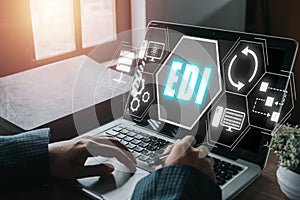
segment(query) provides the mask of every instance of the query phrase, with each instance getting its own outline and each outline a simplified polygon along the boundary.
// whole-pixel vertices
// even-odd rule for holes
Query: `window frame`
[[[34,45],[33,32],[32,23],[30,23],[31,29],[32,41],[32,45],[33,49],[32,56],[33,56],[32,61],[34,66],[37,67],[67,59],[78,56],[83,55],[87,55],[93,50],[95,46],[88,47],[84,48],[82,46],[82,38],[81,15],[81,9],[80,0],[73,0],[73,10],[74,8],[73,17],[74,22],[75,42],[75,50],[58,55],[49,57],[50,58],[44,58],[36,60],[35,50]],[[115,0],[116,24],[116,31],[117,37],[116,39],[104,44],[103,47],[104,48],[108,46],[113,46],[117,43],[118,39],[118,33],[120,33],[130,29],[131,27],[131,7],[130,0]],[[101,57],[101,61],[107,61],[111,59],[110,54],[104,53]],[[31,9],[30,11],[30,18],[31,16]]]

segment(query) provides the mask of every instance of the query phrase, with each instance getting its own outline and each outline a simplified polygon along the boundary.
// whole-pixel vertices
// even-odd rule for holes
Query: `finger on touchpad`
[[[126,166],[122,163],[120,162],[115,158],[109,158],[103,157],[97,156],[99,157],[90,157],[86,160],[85,165],[86,166],[96,165],[101,164],[111,164],[113,165],[115,170],[113,171],[119,171],[124,172],[131,173],[131,170]]]

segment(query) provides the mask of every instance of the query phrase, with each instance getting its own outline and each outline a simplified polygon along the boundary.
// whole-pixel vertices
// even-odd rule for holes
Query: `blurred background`
[[[107,43],[103,48],[103,61],[111,59],[106,47],[118,39],[116,34],[132,29],[145,28],[148,22],[152,20],[160,20],[226,29],[290,37],[300,41],[300,24],[296,22],[300,15],[300,0],[294,0],[209,0],[95,0],[1,0],[0,5],[0,77],[6,76],[33,68],[43,66],[87,54],[98,44]],[[300,60],[298,55],[294,69],[296,80],[300,80]],[[137,39],[138,35],[132,35],[133,40]],[[300,86],[296,89],[300,94]],[[298,118],[295,112],[293,116]]]

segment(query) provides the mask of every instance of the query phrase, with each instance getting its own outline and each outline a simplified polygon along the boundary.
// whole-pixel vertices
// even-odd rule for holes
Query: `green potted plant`
[[[300,199],[300,129],[297,125],[295,126],[288,124],[281,126],[275,134],[273,138],[272,143],[268,145],[271,151],[275,153],[279,158],[279,167],[276,174],[278,179],[278,182],[282,191],[286,194],[288,198],[293,199]]]

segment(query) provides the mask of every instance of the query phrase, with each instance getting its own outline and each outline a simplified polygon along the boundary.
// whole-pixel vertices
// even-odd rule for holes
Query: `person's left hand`
[[[131,172],[136,172],[136,160],[129,150],[122,144],[116,139],[110,136],[93,136],[83,135],[73,139],[49,144],[50,168],[51,174],[56,177],[66,179],[72,179],[85,177],[92,176],[100,176],[109,175],[114,169],[113,165],[106,164],[102,164],[90,166],[84,166],[87,158],[95,156],[111,157],[109,158],[115,157],[119,161],[129,168]]]

